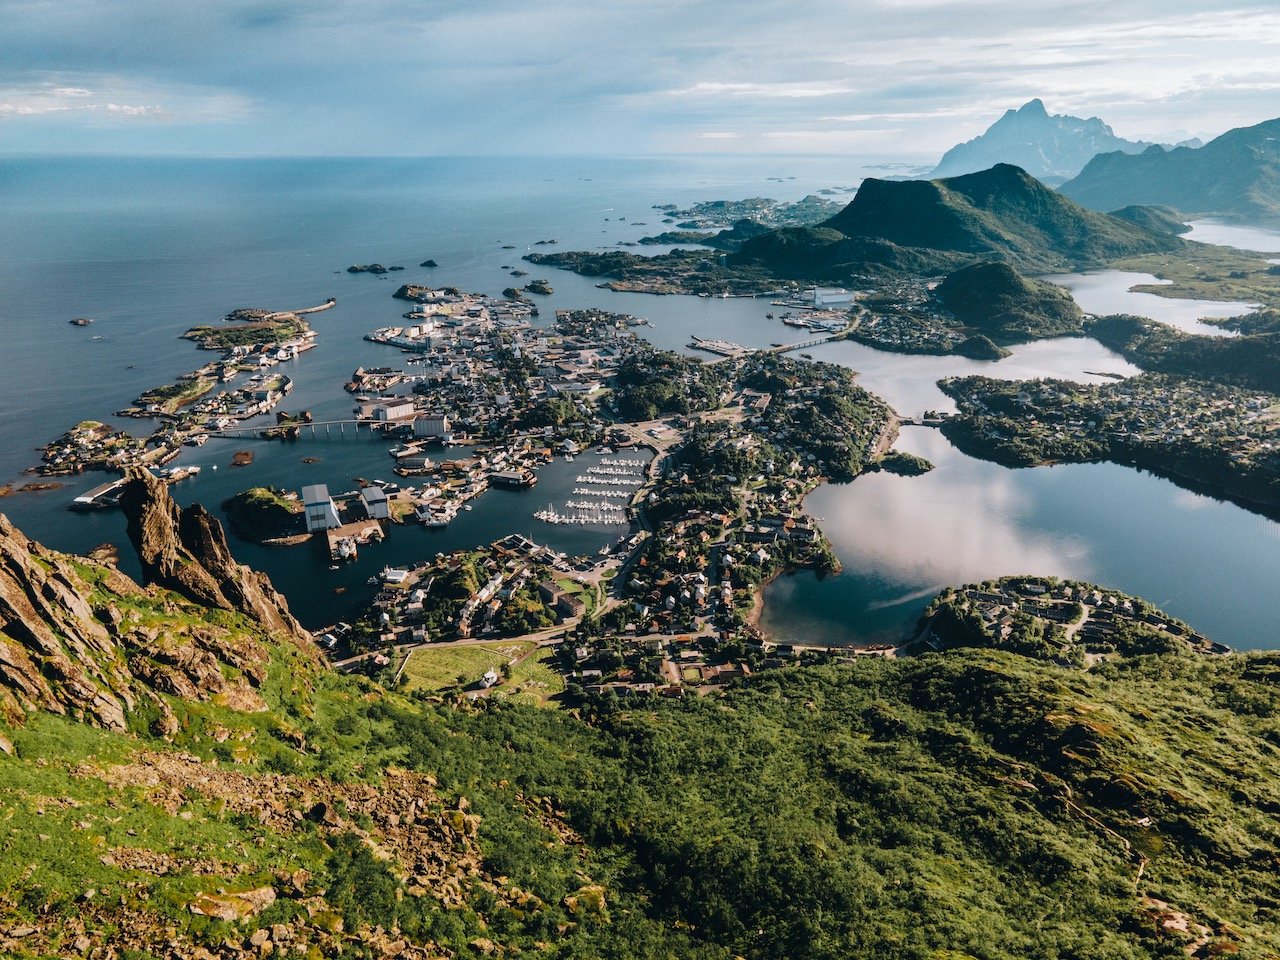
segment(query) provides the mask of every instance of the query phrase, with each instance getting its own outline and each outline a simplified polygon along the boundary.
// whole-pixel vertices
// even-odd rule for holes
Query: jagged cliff
[[[145,469],[131,472],[131,481],[123,491],[121,506],[128,522],[127,533],[141,560],[145,581],[171,590],[202,606],[240,612],[254,619],[265,629],[310,649],[311,637],[289,611],[286,600],[275,590],[266,576],[236,562],[229,549],[221,523],[199,504],[181,510],[169,495],[165,484]]]
[[[131,713],[144,705],[157,733],[165,733],[175,721],[160,693],[195,701],[212,700],[236,710],[262,711],[266,706],[256,689],[264,681],[270,656],[263,637],[268,634],[294,643],[314,658],[313,643],[264,576],[234,563],[220,525],[200,507],[180,512],[162,483],[149,476],[135,478],[127,489],[129,528],[152,586],[142,587],[110,565],[57,553],[26,537],[0,514],[0,714],[15,723],[34,710],[48,710],[113,730],[129,729]],[[245,617],[217,615],[217,609]]]

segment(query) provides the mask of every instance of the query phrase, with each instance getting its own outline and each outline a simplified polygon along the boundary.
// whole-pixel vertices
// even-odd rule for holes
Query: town
[[[1164,614],[1146,601],[1081,582],[1035,577],[1006,577],[942,591],[925,612],[911,647],[938,650],[958,646],[992,646],[1026,655],[1051,659],[1069,666],[1091,666],[1113,657],[1191,649],[1200,653],[1221,654],[1229,649],[1206,639],[1181,621]]]
[[[1256,509],[1280,509],[1280,422],[1275,397],[1259,391],[1161,374],[1145,374],[1094,386],[1058,380],[1012,382],[976,377],[946,379],[939,386],[956,401],[959,412],[942,426],[945,433],[961,449],[1001,462],[1023,465],[1060,461],[1078,462],[1110,459],[1137,465],[1193,484]]]
[[[506,644],[536,643],[563,687],[601,695],[708,690],[753,670],[798,661],[802,651],[768,644],[757,627],[763,584],[785,571],[806,568],[831,572],[840,567],[828,543],[803,507],[803,497],[824,478],[849,480],[887,454],[898,422],[885,404],[859,388],[851,371],[832,365],[796,361],[771,351],[751,352],[708,364],[654,348],[629,331],[636,319],[597,311],[561,312],[552,330],[483,329],[473,317],[465,344],[452,336],[421,350],[426,377],[385,369],[356,371],[348,388],[412,384],[410,395],[369,397],[366,415],[404,421],[417,436],[393,452],[411,471],[439,469],[428,451],[436,446],[481,440],[508,453],[530,443],[544,456],[571,457],[591,443],[608,444],[608,456],[583,471],[569,507],[586,523],[611,509],[633,526],[594,558],[570,558],[513,535],[482,550],[438,557],[409,569],[384,569],[372,607],[357,623],[323,632],[338,663],[412,677],[427,657],[491,639]],[[305,491],[307,514],[332,531],[338,518],[326,504],[326,490]],[[493,665],[462,684],[471,696],[502,689],[505,681]],[[552,523],[569,517],[557,510],[539,515]],[[846,655],[807,650],[804,657]],[[647,447],[653,458],[629,452]]]

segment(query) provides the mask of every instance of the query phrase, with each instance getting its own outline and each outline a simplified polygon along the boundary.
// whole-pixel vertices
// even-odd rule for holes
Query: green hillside
[[[1280,333],[1274,328],[1276,315],[1274,311],[1260,313],[1254,324],[1265,327],[1269,319],[1272,328],[1230,337],[1210,336],[1190,334],[1149,319],[1125,315],[1104,316],[1086,322],[1086,332],[1105,346],[1121,354],[1131,362],[1147,370],[1200,378],[1280,394]]]
[[[966,267],[947,276],[934,290],[935,297],[960,321],[973,332],[987,336],[998,344],[1010,344],[1040,338],[1080,333],[1083,314],[1067,290],[1041,281],[1024,278],[1006,263],[986,262]]]
[[[1026,958],[1274,957],[1280,948],[1280,655],[1209,655],[1205,641],[1147,605],[1120,600],[1131,623],[1105,643],[1027,619],[1042,609],[1103,610],[1087,585],[1074,585],[1087,608],[1041,598],[1026,582],[999,600],[1023,607],[1008,643],[987,631],[982,594],[974,606],[954,592],[932,607],[932,638],[952,651],[763,671],[710,698],[588,696],[549,710],[509,700],[398,694],[369,679],[329,672],[260,575],[223,565],[225,545],[215,525],[180,538],[204,513],[164,500],[139,506],[146,567],[180,591],[139,586],[108,565],[46,550],[0,520],[0,946],[4,957],[104,956],[190,960],[254,956],[644,958],[1009,960]],[[222,576],[222,610],[191,600]]]
[[[1172,235],[1182,235],[1192,230],[1182,214],[1170,207],[1162,206],[1131,205],[1110,212],[1110,216],[1130,222],[1153,233],[1166,233]]]
[[[1280,218],[1280,119],[1272,119],[1254,126],[1234,129],[1196,149],[1181,147],[1169,150],[1156,146],[1134,156],[1115,152],[1095,156],[1076,178],[1060,187],[1062,194],[1094,210],[1109,210],[1132,204],[1164,205],[1195,214],[1213,214],[1249,220],[1272,220]]]
[[[1044,186],[1017,167],[1000,164],[979,173],[932,181],[899,181],[865,180],[850,205],[817,228],[775,232],[746,242],[730,260],[732,264],[763,266],[790,277],[806,264],[811,276],[826,278],[885,272],[943,272],[979,259],[1003,259],[1027,271],[1073,268],[1100,264],[1118,257],[1178,249],[1182,243],[1164,232],[1154,233],[1130,221],[1088,211]]]

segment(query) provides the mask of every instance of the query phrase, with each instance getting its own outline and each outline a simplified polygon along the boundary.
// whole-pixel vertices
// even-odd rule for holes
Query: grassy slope
[[[896,662],[865,658],[851,665],[765,674],[723,699],[670,703],[598,717],[591,727],[566,714],[505,702],[467,709],[407,700],[353,680],[325,677],[304,704],[294,683],[270,691],[310,743],[304,754],[261,732],[275,714],[247,717],[209,706],[184,714],[178,745],[209,757],[242,758],[236,769],[376,782],[389,763],[434,773],[444,798],[466,795],[479,816],[486,871],[536,895],[545,907],[520,917],[475,893],[466,908],[415,914],[393,898],[373,903],[374,922],[406,925],[459,947],[479,933],[543,956],[948,957],[1182,957],[1183,936],[1160,930],[1153,901],[1163,901],[1250,958],[1280,951],[1277,790],[1280,786],[1280,661],[1275,656],[1149,657],[1087,673],[981,649]],[[12,735],[23,760],[0,758],[0,802],[8,828],[0,848],[0,897],[22,916],[44,908],[75,912],[74,897],[89,885],[220,938],[227,925],[191,918],[184,908],[194,892],[220,883],[182,870],[160,877],[108,867],[98,859],[104,847],[143,847],[248,864],[243,883],[269,882],[273,865],[312,870],[317,889],[336,882],[330,837],[306,830],[265,835],[257,823],[190,792],[170,814],[161,795],[138,787],[116,797],[78,766],[85,761],[104,768],[158,742],[104,734],[46,716]],[[575,918],[563,904],[587,877],[606,886],[609,923]],[[537,797],[564,814],[586,843],[552,842]],[[209,736],[219,724],[233,733],[224,744]],[[291,908],[286,900],[262,917],[277,918]],[[564,922],[576,924],[559,937],[547,934]]]
[[[1082,312],[1067,291],[1041,281],[1024,278],[1007,264],[989,262],[976,264],[950,274],[935,288],[935,295],[956,318],[977,333],[990,337],[995,343],[1005,345],[1038,338],[1077,334],[1081,331]]]

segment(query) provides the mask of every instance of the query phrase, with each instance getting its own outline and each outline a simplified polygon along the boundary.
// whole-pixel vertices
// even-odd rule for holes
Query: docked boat
[[[209,439],[209,435],[206,433],[202,433],[191,436],[185,440],[185,445],[198,447],[204,445]]]

